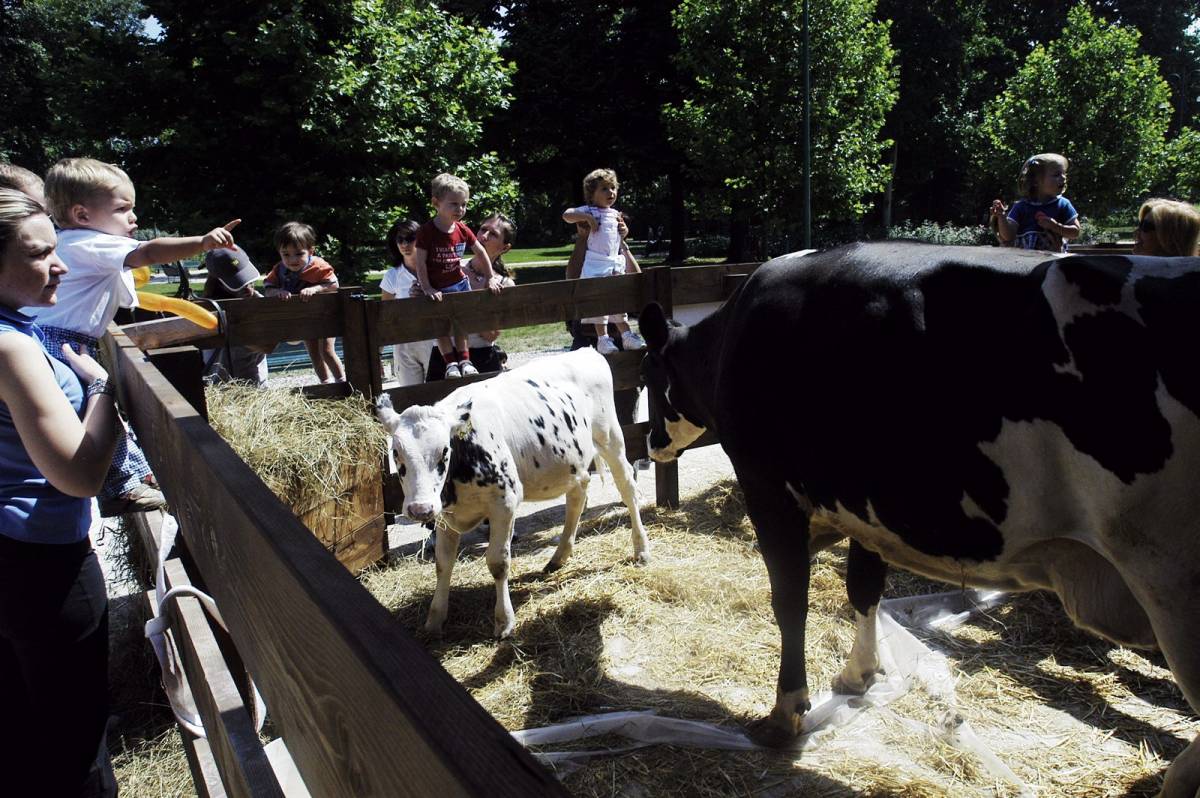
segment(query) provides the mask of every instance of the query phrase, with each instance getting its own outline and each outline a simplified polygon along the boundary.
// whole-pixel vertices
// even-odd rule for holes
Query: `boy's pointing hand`
[[[236,219],[227,223],[221,227],[215,228],[205,235],[202,240],[202,247],[204,251],[223,248],[231,248],[235,245],[234,238],[231,232],[234,228],[240,224],[241,219]]]

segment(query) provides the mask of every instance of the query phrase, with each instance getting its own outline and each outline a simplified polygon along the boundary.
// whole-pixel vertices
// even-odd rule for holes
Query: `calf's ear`
[[[375,414],[377,419],[385,428],[390,434],[395,432],[400,423],[400,415],[395,412],[389,396],[383,392],[376,401],[375,408]]]
[[[668,324],[664,311],[657,302],[648,304],[641,312],[638,318],[639,329],[649,348],[654,351],[661,350],[668,340]]]

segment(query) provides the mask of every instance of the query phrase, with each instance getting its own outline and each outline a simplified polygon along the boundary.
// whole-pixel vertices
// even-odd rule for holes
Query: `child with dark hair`
[[[1079,237],[1081,230],[1076,209],[1062,194],[1065,187],[1069,162],[1064,156],[1054,153],[1034,155],[1024,163],[1019,176],[1019,189],[1025,198],[1015,201],[1010,209],[998,198],[991,205],[991,218],[1002,244],[1021,248],[1061,252],[1066,252],[1066,243]]]
[[[287,222],[275,232],[274,242],[281,259],[263,282],[267,296],[288,299],[298,295],[303,302],[319,293],[336,292],[339,286],[335,272],[329,263],[314,254],[316,235],[311,226],[298,222]],[[308,339],[304,343],[320,383],[345,382],[344,368],[336,352],[334,338]]]

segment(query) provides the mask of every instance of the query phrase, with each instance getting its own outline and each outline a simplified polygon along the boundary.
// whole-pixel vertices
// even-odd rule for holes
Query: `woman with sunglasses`
[[[416,281],[415,258],[418,223],[409,219],[403,219],[396,222],[389,231],[385,242],[392,264],[381,281],[382,300],[409,299]],[[437,349],[433,340],[423,340],[392,345],[393,365],[393,377],[403,386],[424,383],[431,355]]]
[[[1143,204],[1138,213],[1138,224],[1135,229],[1133,253],[1137,255],[1168,256],[1200,256],[1200,213],[1195,206],[1188,203],[1164,199],[1150,199]]]

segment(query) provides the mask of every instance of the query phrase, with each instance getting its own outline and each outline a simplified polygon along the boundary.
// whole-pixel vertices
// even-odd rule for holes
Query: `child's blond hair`
[[[606,186],[615,189],[619,189],[619,184],[616,173],[612,169],[603,168],[594,170],[586,175],[583,181],[584,202],[591,203],[594,192],[601,186]]]
[[[431,197],[440,200],[449,193],[456,192],[469,196],[470,194],[470,188],[466,181],[454,175],[447,173],[442,173],[433,178],[431,185]]]
[[[117,166],[89,158],[64,158],[50,168],[45,179],[45,193],[49,212],[61,228],[71,226],[71,209],[76,205],[88,205],[98,198],[115,193],[119,189],[127,189],[132,197],[134,190],[132,182],[126,173]]]
[[[1061,166],[1064,176],[1069,170],[1069,162],[1066,157],[1056,153],[1043,153],[1031,157],[1022,166],[1018,180],[1018,192],[1028,199],[1036,200],[1038,196],[1039,183],[1047,167],[1054,165]]]
[[[295,221],[290,221],[280,226],[274,233],[273,240],[276,249],[280,250],[286,246],[291,246],[310,251],[314,248],[316,241],[316,232],[310,225]]]
[[[19,191],[28,195],[37,194],[44,194],[44,185],[41,177],[29,170],[9,162],[0,162],[0,187]]]

